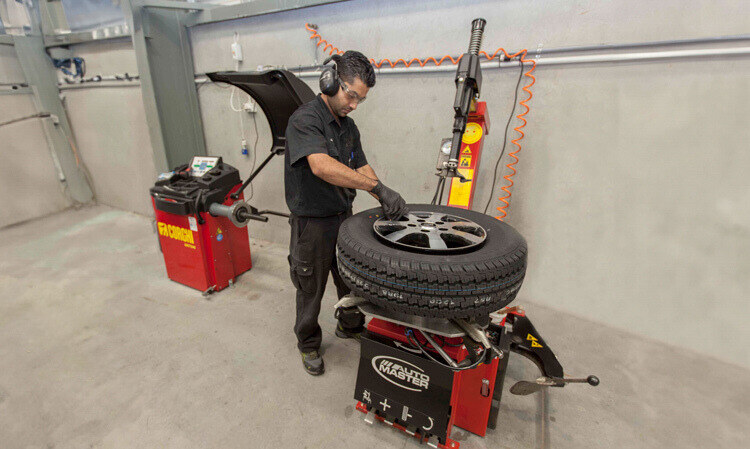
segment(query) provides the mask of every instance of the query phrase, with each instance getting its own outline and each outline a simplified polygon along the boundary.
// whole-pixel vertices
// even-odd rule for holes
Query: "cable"
[[[0,127],[8,125],[26,120],[30,119],[39,118],[46,118],[51,117],[51,114],[47,112],[41,112],[43,113],[38,113],[9,120],[8,121],[0,122]]]
[[[420,342],[413,329],[407,328],[405,331],[405,335],[410,344],[418,349],[426,356],[434,362],[439,364],[455,372],[463,371],[473,369],[482,364],[486,356],[487,348],[485,348],[477,360],[471,365],[464,367],[455,368],[446,364],[442,361],[438,360],[429,353]],[[411,339],[413,335],[414,340]]]
[[[27,120],[39,118],[40,119],[49,118],[53,116],[48,112],[42,112],[13,119],[2,122],[0,122],[0,127],[6,126],[12,124]],[[70,194],[68,183],[61,179],[60,187],[62,195],[70,201],[75,208],[82,204],[78,201]],[[80,170],[80,162],[76,148],[69,139],[66,133],[65,136],[71,144],[71,147],[75,156],[76,164]],[[91,182],[90,176],[87,172],[83,172],[93,192],[93,185]],[[62,169],[56,164],[60,171],[60,175],[63,175]]]
[[[242,112],[242,103],[240,103],[240,107],[236,110],[234,106],[234,101],[235,91],[239,89],[235,86],[232,86],[232,90],[231,92],[229,101],[230,109],[235,112]]]
[[[480,365],[484,360],[486,355],[487,349],[485,348],[482,353],[479,357],[476,362],[471,365],[464,367],[455,368],[451,366],[447,365],[443,362],[438,360],[429,353],[423,346],[419,341],[415,334],[414,337],[414,341],[412,341],[411,336],[407,334],[407,339],[412,345],[416,345],[419,350],[430,359],[436,363],[438,363],[455,372],[470,370]],[[410,329],[406,332],[411,332],[413,335],[413,330]]]
[[[441,187],[442,187],[445,181],[445,177],[440,177],[438,183],[435,193],[431,201],[431,205],[435,205],[438,197],[439,192],[441,191]]]
[[[483,212],[486,214],[492,199],[492,193],[494,190],[496,185],[498,174],[498,169],[501,161],[505,153],[507,141],[507,136],[509,127],[516,109],[516,107],[518,96],[518,90],[523,74],[523,62],[520,60],[520,70],[518,79],[514,91],[514,97],[512,109],[507,121],[504,133],[503,144],[495,165],[493,177],[493,183],[490,192],[490,197],[488,200]]]
[[[521,63],[530,63],[531,67],[524,75],[530,79],[529,83],[522,88],[529,96],[519,103],[526,110],[515,117],[523,123],[513,129],[521,135],[511,141],[518,149],[508,154],[513,160],[505,166],[512,172],[502,177],[508,182],[501,189],[505,194],[497,199],[503,204],[496,209],[501,215],[494,217],[502,221],[507,215],[507,210],[510,205],[511,188],[514,184],[512,179],[516,172],[515,166],[519,160],[517,155],[522,148],[519,142],[523,139],[525,135],[522,130],[527,124],[525,117],[530,111],[528,103],[533,96],[530,89],[535,83],[535,78],[532,74],[536,66],[536,61],[532,59],[526,59],[528,49],[523,49],[510,55],[504,48],[500,47],[491,55],[484,51],[480,51],[479,55],[489,61],[493,60],[500,54],[502,59],[508,61],[518,57]],[[448,59],[455,65],[461,60],[462,56],[455,58],[449,55],[445,55],[438,60],[434,57],[428,57],[424,59],[414,58],[410,60],[398,59],[394,62],[389,59],[382,59],[378,62],[371,58],[371,62],[377,69],[386,63],[392,68],[401,63],[407,68],[416,62],[420,67],[424,67],[429,61],[438,66]],[[323,52],[331,55],[335,52],[340,54],[344,52],[331,44],[326,40],[309,24],[305,24],[305,28],[311,33],[310,40],[317,39],[316,47],[324,46]]]
[[[257,146],[259,139],[259,135],[257,126],[257,122],[255,113],[252,114],[255,134],[255,140],[253,146],[253,159],[252,166],[249,173],[252,173],[255,169],[256,164],[257,160]],[[249,185],[250,189],[251,189],[249,197],[246,200],[248,201],[253,198],[254,194],[254,189],[252,181]]]
[[[222,85],[225,83],[216,83],[211,80],[211,79],[207,78],[206,80],[201,82],[197,88],[197,90],[201,90],[199,89],[207,84],[211,84],[217,87],[225,90],[228,89],[232,89],[235,87],[232,85]]]
[[[230,107],[232,111],[240,113],[239,117],[240,119],[240,125],[241,139],[243,147],[247,145],[247,141],[244,126],[244,103],[240,96],[240,105],[239,109],[235,109],[234,104],[234,93],[237,88],[234,88],[230,97]],[[253,113],[253,122],[255,134],[255,139],[253,145],[253,154],[252,165],[250,171],[252,173],[257,162],[257,146],[259,139],[259,135],[255,113]],[[249,201],[254,196],[254,189],[251,181],[249,185],[250,189],[250,195],[244,200]],[[248,96],[247,100],[250,101],[252,97]]]
[[[242,102],[240,94],[237,95],[240,99],[240,106],[238,110],[234,106],[234,92],[238,89],[235,85],[223,86],[220,83],[216,83],[209,79],[200,83],[197,88],[198,90],[205,85],[210,83],[222,89],[231,89],[230,100],[230,109],[234,112],[240,113],[240,126],[241,138],[243,142],[246,142],[246,138],[244,128],[244,122],[242,113],[245,112],[243,108],[244,103]],[[257,162],[257,146],[259,138],[256,115],[253,112],[253,122],[255,134],[255,139],[253,145],[253,154],[252,165],[250,170],[251,174],[254,170]],[[252,183],[249,184],[250,190],[250,196],[244,200],[248,201],[253,198],[254,192]],[[252,97],[248,96],[248,100]]]

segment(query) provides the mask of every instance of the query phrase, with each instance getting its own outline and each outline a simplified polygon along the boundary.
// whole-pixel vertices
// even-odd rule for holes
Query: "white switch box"
[[[243,59],[242,50],[241,46],[238,42],[234,42],[233,44],[232,42],[231,48],[232,58],[236,61],[242,61]]]

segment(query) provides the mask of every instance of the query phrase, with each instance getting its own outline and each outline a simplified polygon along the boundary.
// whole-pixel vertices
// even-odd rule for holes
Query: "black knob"
[[[599,378],[593,375],[591,375],[586,378],[587,382],[592,386],[598,386],[600,382]]]

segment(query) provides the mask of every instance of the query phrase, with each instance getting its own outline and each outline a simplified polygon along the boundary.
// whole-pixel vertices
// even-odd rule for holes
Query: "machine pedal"
[[[356,409],[365,415],[364,421],[369,424],[373,424],[377,421],[388,425],[397,430],[401,431],[414,438],[416,438],[425,443],[430,447],[438,449],[460,449],[460,443],[449,438],[446,439],[446,444],[441,444],[437,436],[428,434],[426,436],[422,431],[415,427],[398,423],[396,419],[378,415],[374,408],[368,410],[368,407],[359,400],[356,405]]]

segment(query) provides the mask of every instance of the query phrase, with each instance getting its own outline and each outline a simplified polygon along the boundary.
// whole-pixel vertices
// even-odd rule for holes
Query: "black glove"
[[[404,199],[398,193],[382,184],[382,182],[378,181],[377,185],[370,191],[377,196],[383,209],[384,213],[389,220],[395,220],[405,215],[409,212]]]

